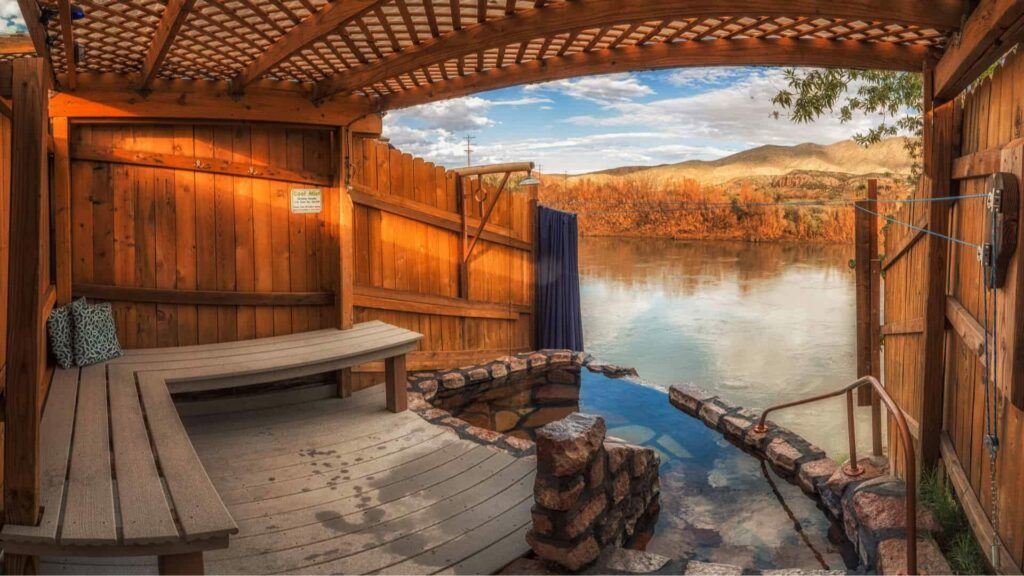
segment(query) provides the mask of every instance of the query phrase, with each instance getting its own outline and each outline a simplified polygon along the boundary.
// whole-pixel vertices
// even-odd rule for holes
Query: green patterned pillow
[[[121,356],[122,352],[118,340],[110,303],[105,303],[90,305],[83,298],[71,303],[74,331],[74,351],[75,363],[80,366],[85,366],[109,360]]]
[[[60,368],[67,369],[74,366],[74,357],[71,315],[70,306],[54,307],[49,316],[47,322],[48,337],[51,350]]]

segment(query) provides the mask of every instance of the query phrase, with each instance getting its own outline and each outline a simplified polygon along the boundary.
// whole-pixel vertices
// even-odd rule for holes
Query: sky
[[[873,119],[860,117],[844,125],[834,117],[823,118],[812,124],[795,125],[784,116],[775,119],[770,98],[785,85],[780,69],[735,67],[731,68],[696,68],[587,77],[509,88],[392,112],[385,117],[385,136],[404,151],[451,168],[466,165],[466,135],[473,138],[473,164],[519,161],[534,161],[542,172],[575,174],[628,165],[654,165],[695,159],[712,160],[764,144],[792,145],[807,142],[827,144],[846,139],[872,125]],[[0,33],[25,32],[16,0],[0,0]]]
[[[780,69],[741,67],[716,67],[593,76],[511,88],[389,112],[384,121],[384,135],[402,150],[452,168],[466,165],[465,136],[473,137],[473,164],[516,161],[534,161],[542,172],[575,174],[628,165],[654,165],[696,159],[711,160],[764,144],[791,145],[807,142],[828,144],[847,139],[878,121],[860,116],[845,125],[832,115],[811,124],[793,124],[783,113],[779,119],[773,116],[772,96],[786,85]]]

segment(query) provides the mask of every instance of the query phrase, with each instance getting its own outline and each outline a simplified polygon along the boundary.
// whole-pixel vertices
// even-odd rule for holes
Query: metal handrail
[[[896,421],[900,436],[904,449],[905,461],[906,487],[906,564],[907,574],[917,574],[917,529],[916,474],[914,449],[909,429],[904,415],[877,379],[872,376],[863,376],[848,386],[833,392],[769,407],[762,412],[759,422],[754,428],[754,432],[763,433],[767,431],[766,418],[770,412],[818,401],[846,394],[847,401],[848,436],[850,447],[850,460],[843,468],[844,473],[852,477],[860,476],[864,471],[857,460],[853,391],[869,384],[876,392]]]

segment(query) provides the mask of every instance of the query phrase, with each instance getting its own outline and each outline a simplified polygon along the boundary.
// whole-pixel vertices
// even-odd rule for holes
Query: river
[[[760,243],[593,237],[580,239],[581,304],[586,350],[603,360],[637,368],[640,376],[664,388],[679,382],[691,383],[714,392],[739,405],[756,409],[842,387],[856,378],[855,284],[850,262],[853,246],[793,243]],[[844,400],[838,399],[790,410],[772,418],[814,442],[840,461],[848,455]],[[868,408],[858,408],[858,451],[871,446]]]

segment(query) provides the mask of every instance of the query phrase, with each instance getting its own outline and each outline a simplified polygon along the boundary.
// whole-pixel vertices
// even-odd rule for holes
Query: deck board
[[[503,451],[469,442],[408,412],[392,414],[381,409],[382,385],[356,393],[349,399],[330,399],[231,414],[187,417],[183,419],[195,449],[240,530],[227,549],[206,552],[207,573],[360,573],[373,571],[431,573],[494,572],[529,550],[523,537],[529,521],[536,464],[534,457],[516,458]],[[45,573],[155,573],[155,559],[44,558],[41,565]]]

